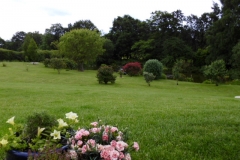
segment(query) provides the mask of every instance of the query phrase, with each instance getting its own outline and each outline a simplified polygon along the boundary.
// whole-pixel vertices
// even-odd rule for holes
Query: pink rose
[[[96,133],[100,132],[100,129],[98,128],[92,128],[91,131],[92,133]]]
[[[122,137],[120,135],[115,138],[119,141],[122,140]]]
[[[104,141],[108,141],[108,134],[103,134],[102,137],[103,142]]]
[[[139,149],[139,144],[136,142],[134,142],[133,147],[137,152]]]
[[[117,144],[118,143],[114,140],[112,140],[110,144],[111,144],[111,146],[115,148]]]
[[[88,136],[90,134],[89,131],[85,130],[85,132],[84,130],[82,134],[84,135],[82,136]]]
[[[82,133],[79,131],[78,131],[75,136],[76,141],[77,140],[82,139]]]
[[[110,152],[110,156],[111,160],[118,160],[119,154],[119,152],[115,150],[114,150]]]
[[[118,128],[116,127],[112,127],[111,130],[112,133],[118,131]]]
[[[109,126],[105,126],[105,129],[104,130],[106,133],[109,132]]]
[[[83,154],[86,153],[87,149],[87,146],[85,145],[83,145],[82,149],[81,149]]]
[[[101,153],[100,154],[101,158],[107,159],[110,155],[109,156],[109,151],[104,149],[104,151],[103,149]]]
[[[123,159],[125,157],[123,153],[124,152],[119,152],[119,159]]]
[[[80,140],[78,140],[77,143],[78,146],[80,146],[84,143]]]
[[[91,139],[90,139],[86,142],[92,147],[94,147],[96,143],[95,140]]]
[[[125,156],[125,160],[131,160],[131,157],[129,153],[128,152]]]
[[[98,122],[92,122],[91,125],[95,127],[98,125]]]
[[[122,141],[118,141],[116,147],[117,150],[120,151],[124,151],[125,147],[129,146],[124,142]]]

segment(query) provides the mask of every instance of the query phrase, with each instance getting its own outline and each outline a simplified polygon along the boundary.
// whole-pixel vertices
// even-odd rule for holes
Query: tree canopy
[[[92,31],[88,29],[77,29],[73,30],[70,30],[72,31],[66,33],[60,38],[59,47],[60,51],[63,55],[72,59],[78,64],[78,70],[84,71],[83,64],[87,64],[91,63],[95,61],[98,55],[102,54],[104,52],[103,45],[105,41],[105,39],[100,36],[100,33],[95,32],[97,31]]]

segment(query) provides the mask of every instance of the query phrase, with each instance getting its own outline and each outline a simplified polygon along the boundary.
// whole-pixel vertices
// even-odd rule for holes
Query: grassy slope
[[[72,111],[78,113],[81,125],[86,125],[90,122],[94,121],[98,118],[113,125],[116,124],[121,128],[128,127],[131,132],[131,139],[139,142],[140,146],[140,152],[131,154],[133,159],[152,159],[150,160],[167,159],[240,159],[240,100],[233,97],[240,94],[240,86],[222,85],[219,86],[182,82],[177,86],[174,81],[166,80],[154,81],[149,88],[142,77],[131,77],[125,76],[122,78],[117,77],[116,84],[99,85],[96,78],[96,71],[88,71],[82,72],[61,70],[61,74],[57,74],[56,70],[46,68],[41,64],[35,65],[13,62],[15,63],[7,63],[7,67],[0,67],[0,116],[0,135],[7,131],[6,120],[12,116],[16,116],[16,121],[23,121],[26,116],[32,112],[46,110],[58,117],[63,117],[66,112]],[[27,64],[29,71],[26,71]]]

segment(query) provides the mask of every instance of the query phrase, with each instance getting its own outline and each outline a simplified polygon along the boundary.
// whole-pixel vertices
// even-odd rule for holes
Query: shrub
[[[43,63],[45,67],[50,67],[50,65],[51,63],[49,58],[46,58],[43,62]]]
[[[97,74],[97,78],[99,83],[103,83],[107,84],[108,82],[115,83],[116,78],[117,77],[113,75],[114,71],[113,71],[112,67],[105,65],[101,65],[101,66],[98,70]]]
[[[3,62],[2,65],[4,67],[8,66],[6,64],[6,63]]]
[[[143,71],[143,72],[147,72],[151,73],[156,76],[155,79],[160,79],[161,77],[163,66],[161,62],[156,59],[151,59],[147,61],[144,66]]]
[[[209,79],[202,82],[204,84],[214,84],[214,82],[213,82]]]
[[[167,78],[166,74],[162,73],[161,75],[161,79],[167,79]]]
[[[210,65],[206,66],[205,67],[203,72],[206,77],[212,79],[214,82],[215,80],[215,84],[217,87],[219,82],[224,80],[224,78],[226,75],[227,71],[225,66],[225,62],[222,60],[217,60],[213,62]]]
[[[77,63],[74,61],[70,59],[66,58],[64,58],[63,61],[64,61],[66,65],[66,69],[69,70],[77,69]]]
[[[57,69],[58,73],[59,74],[60,74],[60,70],[67,67],[66,66],[66,65],[64,61],[62,60],[64,59],[58,58],[51,58],[50,63],[51,67],[55,69]]]
[[[150,82],[154,80],[155,78],[155,77],[152,73],[144,72],[143,71],[143,75],[145,80],[148,84],[150,87]]]
[[[123,65],[123,69],[128,75],[132,76],[135,76],[140,75],[142,68],[140,63],[138,62],[129,62],[131,63],[127,63],[124,67]]]

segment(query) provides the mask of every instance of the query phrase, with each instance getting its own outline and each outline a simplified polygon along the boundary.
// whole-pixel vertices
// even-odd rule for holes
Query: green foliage
[[[59,74],[60,74],[60,70],[66,68],[66,64],[63,59],[59,58],[51,58],[50,60],[50,64],[52,68],[57,69],[58,73]]]
[[[64,54],[67,58],[72,59],[78,64],[78,70],[84,71],[83,64],[89,64],[95,62],[98,55],[102,54],[104,51],[103,46],[105,39],[100,36],[100,34],[95,31],[93,31],[86,29],[76,29],[66,33],[60,38],[59,47],[60,50],[62,54]]]
[[[2,64],[3,67],[6,67],[7,65],[4,61]]]
[[[113,75],[114,71],[113,71],[112,67],[106,65],[102,65],[98,70],[97,74],[97,78],[99,83],[103,83],[107,84],[108,82],[115,83],[116,77],[117,76]]]
[[[29,142],[33,139],[31,138],[35,138],[38,132],[38,127],[43,128],[45,128],[44,133],[48,133],[53,126],[57,126],[57,122],[54,116],[51,115],[46,112],[35,112],[30,115],[27,116],[26,120],[26,124],[24,132],[24,137],[29,140]]]
[[[63,60],[66,65],[66,69],[69,70],[77,69],[77,66],[76,62],[72,60],[67,58],[63,58]]]
[[[161,79],[167,79],[167,78],[166,74],[162,73],[161,76],[160,80]]]
[[[14,51],[1,48],[0,49],[0,61],[23,61],[24,59],[24,57],[23,52]]]
[[[208,80],[205,80],[201,83],[206,84],[214,84],[214,82],[210,79],[206,79]]]
[[[144,65],[143,72],[147,72],[152,73],[156,76],[155,79],[160,79],[161,77],[163,66],[161,62],[156,59],[151,59],[147,61]]]
[[[174,62],[178,59],[192,59],[194,57],[191,48],[185,44],[183,40],[182,40],[178,38],[174,37],[166,40],[163,44],[163,53],[165,57],[162,61],[165,66],[169,68],[172,68],[174,64]]]
[[[174,65],[172,69],[172,71],[174,79],[176,79],[177,83],[178,86],[178,80],[179,80],[181,76],[180,75],[183,70],[184,61],[182,60],[177,60]]]
[[[150,82],[152,82],[155,78],[155,77],[152,73],[144,72],[143,73],[144,78],[146,82],[146,84],[147,82],[150,87]]]
[[[218,83],[224,79],[224,77],[227,73],[226,67],[225,66],[225,62],[222,60],[217,60],[213,62],[210,65],[206,66],[205,67],[203,72],[206,77],[212,79],[214,81],[215,81],[216,86],[218,86]]]
[[[47,67],[51,67],[51,62],[49,58],[46,58],[43,62],[44,66]]]
[[[33,62],[38,61],[37,52],[38,47],[36,43],[33,38],[31,38],[29,43],[28,46],[25,46],[26,50],[27,51],[24,51],[25,56],[27,56],[30,62],[31,61]]]

